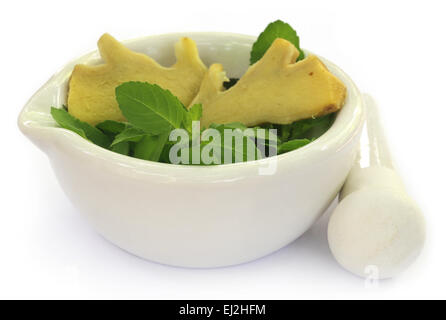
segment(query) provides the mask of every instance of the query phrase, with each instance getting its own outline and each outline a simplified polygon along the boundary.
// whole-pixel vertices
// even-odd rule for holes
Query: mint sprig
[[[184,128],[190,133],[192,132],[192,122],[194,121],[198,121],[201,119],[202,115],[202,105],[200,104],[195,104],[188,110],[185,109],[184,113],[183,124]]]
[[[128,127],[120,133],[116,135],[112,143],[111,144],[112,147],[120,143],[127,142],[139,142],[146,134],[143,130],[133,127]]]
[[[311,142],[311,140],[305,139],[293,139],[295,140],[290,140],[286,142],[279,145],[278,150],[278,154],[281,154],[298,149],[306,145]]]
[[[184,115],[183,106],[179,99],[168,90],[162,89],[159,85],[140,82],[126,82],[116,88],[116,98],[122,113],[127,120],[134,126],[152,135],[158,135],[181,127]]]
[[[290,124],[284,125],[273,125],[278,131],[279,138],[284,142],[291,140],[298,139],[306,139],[313,140],[319,137],[329,129],[333,123],[335,119],[335,114],[334,113],[319,117],[300,120]]]
[[[304,59],[305,55],[303,51],[300,47],[300,41],[298,36],[295,30],[288,24],[278,19],[277,21],[270,23],[262,33],[258,36],[257,41],[253,44],[250,57],[250,63],[253,64],[263,57],[263,56],[272,44],[276,38],[281,38],[289,41],[299,50],[300,54],[296,61]]]
[[[216,154],[213,156],[221,159],[220,163],[224,163],[225,152],[232,155],[232,159],[231,162],[241,162],[260,159],[262,156],[255,142],[255,130],[254,135],[250,136],[244,134],[244,130],[248,128],[248,127],[241,123],[237,122],[225,124],[212,124],[208,127],[220,131],[221,141],[216,141],[202,142],[201,148],[207,148],[211,143],[215,145]],[[227,129],[232,131],[234,137],[230,140],[226,140],[225,133]],[[242,139],[243,143],[243,148],[241,149],[236,147],[236,139]],[[247,155],[250,155],[250,150],[254,150],[253,159],[249,159]]]
[[[122,142],[111,146],[110,150],[124,155],[129,155],[131,151],[131,144],[128,142]]]
[[[120,122],[112,120],[106,120],[96,125],[96,127],[108,136],[114,139],[115,136],[123,131],[127,128],[128,124],[123,122]]]
[[[70,114],[64,109],[60,109],[52,107],[51,110],[51,114],[54,119],[61,127],[72,131],[78,134],[84,138],[104,148],[108,148],[110,144],[110,139],[108,136],[98,129],[85,122],[81,121]]]
[[[168,140],[170,132],[165,132],[161,134],[156,136],[149,135],[145,135],[135,146],[134,153],[134,157],[145,160],[154,161],[159,161],[162,152]]]

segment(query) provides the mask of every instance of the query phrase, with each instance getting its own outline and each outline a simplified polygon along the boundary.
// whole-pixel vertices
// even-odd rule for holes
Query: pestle
[[[328,240],[331,251],[338,262],[346,269],[359,276],[370,277],[370,270],[374,270],[376,279],[383,279],[393,277],[409,266],[419,254],[423,246],[425,238],[425,222],[421,211],[411,198],[406,194],[402,181],[394,170],[389,150],[380,124],[378,110],[376,104],[370,96],[364,95],[366,114],[366,131],[361,140],[360,154],[357,161],[348,176],[339,197],[339,203],[329,220],[328,229]],[[364,161],[367,162],[364,168]]]

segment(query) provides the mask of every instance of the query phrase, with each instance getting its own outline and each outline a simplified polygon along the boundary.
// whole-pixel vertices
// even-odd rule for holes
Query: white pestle
[[[423,246],[425,238],[425,222],[421,211],[411,198],[406,194],[402,181],[393,169],[392,161],[380,123],[376,104],[370,96],[364,95],[365,106],[367,118],[366,125],[367,129],[361,140],[360,154],[357,162],[349,174],[339,197],[340,202],[330,218],[328,229],[328,240],[330,248],[336,260],[346,269],[359,276],[368,277],[373,269],[375,279],[381,279],[393,277],[410,265],[419,254]],[[368,162],[364,168],[364,161]]]

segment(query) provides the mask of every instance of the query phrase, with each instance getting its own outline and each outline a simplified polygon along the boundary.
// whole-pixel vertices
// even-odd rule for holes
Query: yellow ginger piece
[[[227,80],[221,64],[212,64],[204,78],[198,95],[190,105],[197,103],[202,103],[203,113],[201,124],[204,128],[213,123],[221,124],[233,122],[240,122],[248,126],[252,126],[265,123],[288,124],[298,120],[324,115],[339,110],[343,105],[346,94],[346,89],[343,83],[331,73],[321,61],[315,56],[310,56],[296,63],[299,53],[293,44],[283,39],[276,39],[266,53],[258,62],[251,66],[235,85],[223,92],[223,82]]]
[[[175,50],[177,61],[172,67],[167,68],[160,65],[154,60],[145,54],[133,52],[108,34],[104,34],[98,41],[98,47],[105,64],[95,66],[81,65],[75,65],[69,84],[68,103],[68,112],[81,120],[94,125],[105,120],[112,120],[121,121],[125,120],[119,108],[115,98],[115,88],[123,82],[132,81],[140,81],[158,84],[162,88],[170,90],[186,107],[196,95],[207,69],[200,58],[195,42],[189,38],[181,38],[175,46]]]

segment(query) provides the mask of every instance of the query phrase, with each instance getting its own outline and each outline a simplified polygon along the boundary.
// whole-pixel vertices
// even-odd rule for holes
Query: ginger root
[[[123,82],[132,81],[139,81],[153,83],[171,91],[183,104],[188,105],[196,95],[207,69],[200,58],[195,42],[189,38],[181,38],[175,46],[177,61],[174,65],[168,68],[162,66],[145,54],[133,52],[108,34],[104,34],[98,42],[99,51],[105,63],[97,66],[81,65],[76,65],[69,82],[68,105],[69,113],[81,120],[94,125],[105,120],[125,121],[115,98],[115,88]]]
[[[222,124],[233,122],[240,122],[248,126],[252,126],[264,123],[289,124],[297,120],[320,116],[339,110],[343,105],[346,95],[346,88],[342,82],[332,74],[316,56],[310,56],[303,60],[296,62],[299,52],[293,44],[283,39],[276,39],[266,53],[258,62],[251,66],[235,85],[227,90],[223,91],[223,82],[227,80],[223,67],[219,64],[213,64],[205,75],[198,94],[190,105],[201,103],[203,107],[202,126],[206,127],[212,123]]]

